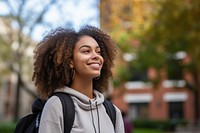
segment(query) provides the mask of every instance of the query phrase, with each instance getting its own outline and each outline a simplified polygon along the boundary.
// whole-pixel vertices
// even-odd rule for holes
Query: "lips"
[[[99,64],[90,64],[90,66],[99,67],[101,65]]]
[[[92,63],[88,63],[88,65],[95,69],[100,69],[101,65],[102,64],[98,62],[94,62]]]

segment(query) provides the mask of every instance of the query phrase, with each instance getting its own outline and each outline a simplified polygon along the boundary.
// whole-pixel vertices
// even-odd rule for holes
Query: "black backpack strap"
[[[105,108],[107,113],[109,116],[113,124],[113,125],[115,129],[116,117],[116,110],[114,106],[110,101],[106,100],[104,100],[103,104]]]
[[[64,133],[70,133],[71,130],[74,122],[75,114],[75,109],[74,104],[72,99],[67,93],[61,92],[55,92],[54,95],[58,96],[62,104],[63,110],[64,126]]]

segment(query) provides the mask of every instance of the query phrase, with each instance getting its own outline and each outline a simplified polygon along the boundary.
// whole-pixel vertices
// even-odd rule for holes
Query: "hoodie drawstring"
[[[98,119],[98,125],[99,133],[100,133],[100,123],[99,112],[97,102],[95,104],[96,106]]]
[[[92,110],[92,104],[90,100],[89,99],[90,106],[91,110],[90,108],[91,112],[92,120],[93,127],[95,131],[95,133],[97,133],[96,126],[95,128],[94,118]],[[100,123],[99,112],[97,102],[95,104],[97,110],[98,122],[98,133],[100,133]]]
[[[90,106],[91,110],[90,108],[91,112],[92,120],[93,127],[95,131],[95,133],[97,133],[96,128],[94,123],[94,119],[92,109],[92,105],[90,100],[89,99]]]

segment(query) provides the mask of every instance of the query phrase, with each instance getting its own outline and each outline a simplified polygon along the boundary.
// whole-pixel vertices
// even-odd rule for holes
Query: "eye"
[[[87,50],[83,50],[83,53],[89,53],[91,51]]]
[[[101,55],[101,51],[100,50],[96,52],[97,54]]]

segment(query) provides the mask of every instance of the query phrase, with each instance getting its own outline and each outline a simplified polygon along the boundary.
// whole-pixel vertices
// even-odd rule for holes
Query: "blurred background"
[[[110,82],[110,86],[108,95],[110,99],[122,112],[124,117],[124,121],[127,120],[131,123],[132,133],[163,133],[167,132],[196,133],[200,131],[200,32],[200,0],[42,0],[44,1],[36,0],[0,0],[0,133],[12,133],[17,120],[23,116],[31,112],[31,104],[37,95],[37,91],[31,78],[32,76],[33,51],[38,42],[52,29],[59,27],[73,27],[77,30],[82,26],[87,24],[99,27],[111,36],[118,46],[118,53],[113,72],[113,77]]]

